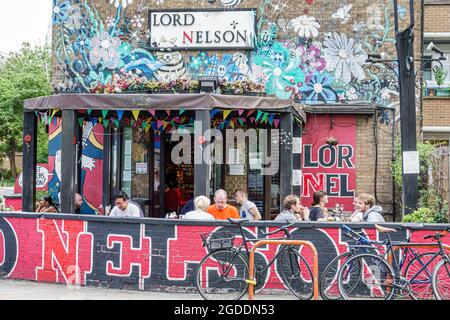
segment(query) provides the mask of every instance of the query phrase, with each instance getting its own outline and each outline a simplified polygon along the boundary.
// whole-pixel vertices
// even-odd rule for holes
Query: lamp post
[[[416,130],[416,105],[415,101],[416,79],[416,74],[414,64],[415,61],[425,62],[430,61],[439,61],[446,60],[441,51],[431,43],[429,49],[442,55],[437,59],[424,59],[414,60],[414,0],[410,0],[410,25],[404,30],[400,32],[399,27],[398,0],[394,0],[394,10],[397,58],[394,60],[385,60],[385,54],[369,54],[369,58],[367,62],[385,63],[394,61],[398,63],[399,69],[400,109],[400,121],[402,161],[402,213],[407,214],[411,213],[417,209],[418,193],[419,155],[417,151]]]

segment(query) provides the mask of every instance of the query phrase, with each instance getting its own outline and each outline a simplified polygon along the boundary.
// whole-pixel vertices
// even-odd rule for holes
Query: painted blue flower
[[[296,52],[291,52],[280,43],[277,42],[273,45],[272,54],[268,57],[264,55],[256,55],[254,59],[254,63],[262,68],[262,72],[267,79],[266,86],[266,92],[270,94],[276,94],[277,97],[285,99],[290,98],[291,94],[290,88],[294,86],[301,85],[305,80],[305,76],[303,72],[299,67],[300,63],[300,58]]]
[[[68,1],[57,3],[60,1],[56,0],[53,0],[53,5],[52,20],[53,24],[57,24],[63,22],[68,18],[69,14],[69,10],[71,7],[71,3]]]
[[[333,76],[326,72],[324,73],[315,73],[309,82],[300,88],[300,91],[306,95],[306,103],[311,103],[319,101],[330,103],[336,102],[337,96],[335,92],[330,87],[334,79]]]
[[[210,66],[206,71],[205,75],[212,76],[218,76],[222,80],[230,81],[234,80],[234,75],[239,73],[240,71],[239,67],[233,62],[233,56],[226,53],[220,61],[215,55],[209,59],[211,63]]]
[[[90,40],[86,38],[77,38],[73,45],[75,52],[80,53],[84,51],[84,50],[88,51],[90,48]]]

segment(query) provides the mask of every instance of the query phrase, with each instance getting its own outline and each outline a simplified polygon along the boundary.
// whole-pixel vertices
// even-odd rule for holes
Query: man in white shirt
[[[135,217],[139,218],[141,216],[140,213],[139,207],[129,202],[128,195],[124,192],[120,191],[114,198],[115,206],[112,210],[110,214],[111,217]]]
[[[248,200],[248,194],[246,190],[237,190],[235,193],[235,199],[237,203],[241,205],[240,209],[240,213],[241,219],[246,219],[250,221],[257,221],[261,220],[261,215],[256,205],[252,202]]]

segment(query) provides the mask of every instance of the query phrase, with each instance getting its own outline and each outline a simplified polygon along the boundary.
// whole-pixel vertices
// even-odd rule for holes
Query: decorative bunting
[[[164,123],[160,120],[158,120],[157,123],[157,129],[160,129],[163,124]]]
[[[256,122],[258,122],[261,117],[263,113],[260,111],[257,112]]]
[[[148,110],[150,114],[151,114],[154,118],[156,113],[155,109],[150,109]]]
[[[180,108],[179,115],[182,115],[185,111],[185,109],[184,108]]]
[[[267,121],[267,119],[269,115],[269,114],[264,112],[263,114],[263,118],[262,118],[261,122],[264,122],[266,119]]]
[[[101,110],[101,112],[103,116],[103,118],[107,118],[106,117],[108,113],[108,110]]]
[[[84,119],[85,118],[78,118],[78,120],[80,127],[83,127]]]
[[[231,120],[230,122],[230,126],[233,130],[235,128],[235,124],[233,120]]]
[[[273,122],[275,115],[274,113],[271,113],[269,118],[269,122],[271,126],[273,123]]]
[[[167,115],[170,117],[171,115],[171,111],[170,110],[166,110]]]
[[[247,112],[247,117],[248,117],[255,113],[257,111],[253,109],[254,110],[249,110],[248,114]]]
[[[115,124],[117,128],[119,128],[120,124],[118,119],[114,119],[114,124]]]
[[[119,121],[121,121],[124,113],[124,111],[120,110],[115,111],[117,112],[118,117]]]
[[[89,115],[92,113],[92,109],[87,109],[88,116]]]
[[[242,115],[245,110],[243,109],[239,109],[238,113],[240,117],[241,115],[242,117]]]
[[[241,126],[245,125],[244,124],[244,122],[242,118],[239,118],[238,120]]]
[[[104,128],[107,129],[109,122],[109,120],[108,119],[104,119],[103,124]]]
[[[222,110],[218,109],[213,109],[214,110],[211,110],[210,114],[212,119],[213,117],[214,119],[214,116],[220,112],[222,112]]]
[[[250,120],[251,123],[255,123],[255,117],[251,117]]]
[[[223,120],[226,120],[229,115],[232,111],[233,110],[226,110],[224,111],[223,112]]]
[[[99,116],[98,121],[101,125],[103,120],[103,119],[104,118],[100,117]]]
[[[275,128],[279,128],[278,127],[280,123],[280,119],[274,119],[274,122]]]
[[[135,119],[136,120],[137,120],[139,116],[140,110],[132,110],[132,113]]]

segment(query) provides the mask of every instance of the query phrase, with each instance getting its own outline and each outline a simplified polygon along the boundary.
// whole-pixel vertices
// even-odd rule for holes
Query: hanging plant
[[[326,138],[326,143],[331,146],[334,146],[339,144],[339,140],[338,138],[333,136],[330,136]]]

